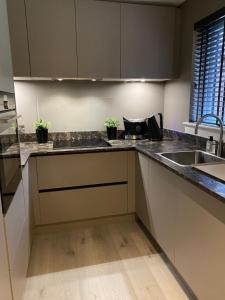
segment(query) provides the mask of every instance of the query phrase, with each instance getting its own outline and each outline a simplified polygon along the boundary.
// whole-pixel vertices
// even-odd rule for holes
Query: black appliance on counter
[[[159,141],[163,139],[163,117],[162,113],[158,113],[148,118],[148,139],[151,140],[155,141]]]
[[[15,106],[15,100],[14,93],[9,93],[0,91],[0,108],[2,105],[3,99],[7,97],[10,98],[11,104],[13,108],[9,109],[4,109],[0,110],[0,180],[1,198],[3,214],[5,215],[7,212],[15,194],[18,186],[22,179],[21,165],[20,152],[18,132],[17,117]]]
[[[147,134],[148,128],[147,123],[147,119],[128,119],[124,117],[123,118],[125,130],[125,139],[130,140],[138,140],[147,138]]]

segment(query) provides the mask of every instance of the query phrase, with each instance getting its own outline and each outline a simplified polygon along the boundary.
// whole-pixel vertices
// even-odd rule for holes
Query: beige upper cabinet
[[[120,4],[118,3],[89,0],[76,0],[77,24],[77,40],[78,62],[78,77],[85,78],[120,78]]]
[[[132,4],[122,3],[121,8],[121,78],[140,78],[163,79],[172,78],[174,75],[174,60],[176,13],[176,9],[171,7]]]
[[[9,25],[10,35],[12,54],[13,68],[13,72],[14,76],[21,77],[30,77],[30,71],[29,52],[27,34],[26,16],[25,9],[25,4],[24,0],[7,0],[8,11]]]
[[[27,17],[28,35],[30,55],[31,71],[31,76],[38,77],[77,77],[76,39],[75,24],[75,5],[74,0],[46,0],[42,1],[38,0],[26,0],[26,9]]]
[[[11,55],[10,40],[9,35],[8,18],[7,11],[6,0],[1,0],[0,3],[0,91],[10,92],[12,93],[14,92],[14,88],[12,66]]]

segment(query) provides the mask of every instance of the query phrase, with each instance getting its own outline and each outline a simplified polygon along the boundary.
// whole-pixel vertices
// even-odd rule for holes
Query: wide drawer
[[[80,154],[72,154],[38,157],[37,160],[38,186],[39,190],[67,187],[90,185],[102,183],[109,183],[127,181],[127,152],[123,151],[119,152],[88,153]]]
[[[41,224],[46,224],[70,221],[93,218],[123,214],[127,213],[127,184],[122,184],[120,185],[105,186],[99,187],[68,190],[40,193],[40,202]]]

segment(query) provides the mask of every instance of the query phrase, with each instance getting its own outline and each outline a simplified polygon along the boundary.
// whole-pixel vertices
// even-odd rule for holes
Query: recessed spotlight
[[[92,79],[92,82],[96,82],[97,80],[96,79]]]
[[[63,79],[61,78],[57,78],[58,81],[63,81]]]

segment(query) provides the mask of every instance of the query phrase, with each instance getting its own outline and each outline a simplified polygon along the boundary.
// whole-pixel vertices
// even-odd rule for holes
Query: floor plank
[[[119,300],[179,300],[188,299],[167,267],[133,219],[114,223],[113,221],[107,224],[88,224],[79,228],[69,228],[63,231],[38,234],[35,238],[32,251],[24,300]]]

